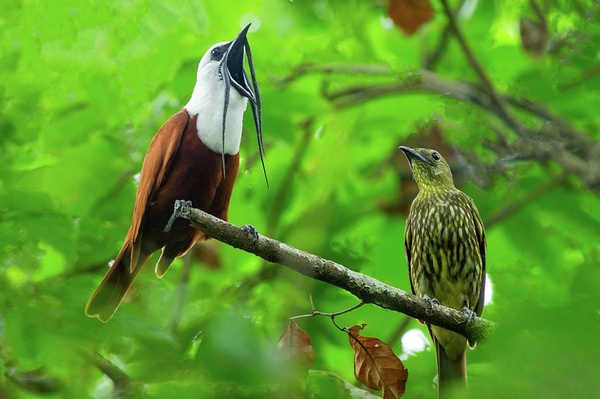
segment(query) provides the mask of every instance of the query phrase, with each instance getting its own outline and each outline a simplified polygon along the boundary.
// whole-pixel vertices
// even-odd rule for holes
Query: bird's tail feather
[[[467,378],[466,369],[466,348],[457,359],[453,360],[449,359],[444,349],[436,339],[434,339],[436,353],[438,372],[438,395],[439,399],[451,398],[454,391],[464,390],[466,387]]]
[[[103,322],[107,322],[116,311],[142,266],[151,255],[144,253],[139,254],[135,267],[130,268],[131,256],[131,244],[126,242],[113,263],[102,281],[86,305],[85,312],[88,317],[96,317]]]

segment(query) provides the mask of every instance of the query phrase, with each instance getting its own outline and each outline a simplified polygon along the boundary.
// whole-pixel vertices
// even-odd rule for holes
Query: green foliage
[[[135,387],[130,396],[169,397],[275,397],[280,370],[271,362],[271,353],[290,316],[310,312],[309,292],[320,311],[335,312],[356,304],[356,297],[220,244],[208,249],[217,253],[222,267],[208,270],[198,262],[177,261],[162,280],[155,279],[149,264],[136,280],[132,294],[107,325],[85,317],[82,309],[126,235],[135,196],[134,178],[152,136],[166,119],[186,103],[193,87],[198,59],[213,42],[232,39],[244,23],[253,22],[256,31],[249,34],[263,101],[264,129],[270,188],[265,187],[249,112],[241,152],[242,164],[231,202],[230,220],[237,225],[252,224],[261,232],[409,291],[403,248],[404,217],[386,209],[399,202],[400,173],[393,159],[397,147],[426,122],[440,120],[447,142],[470,149],[491,164],[503,156],[486,147],[500,129],[511,141],[517,137],[485,109],[436,93],[413,90],[339,109],[323,95],[355,85],[364,86],[401,81],[421,67],[422,57],[436,46],[447,22],[439,6],[434,19],[413,37],[405,37],[385,19],[382,3],[358,1],[124,1],[104,2],[12,0],[0,6],[0,219],[0,398],[34,398],[37,390],[20,387],[6,373],[14,367],[21,372],[36,370],[63,383],[51,397],[105,397],[114,391],[109,379],[80,354],[84,351],[98,352],[128,375]],[[492,219],[512,203],[524,202],[488,228],[488,271],[493,283],[493,302],[483,314],[500,325],[494,336],[468,355],[471,397],[593,397],[600,389],[595,367],[600,357],[598,308],[600,201],[576,176],[566,177],[560,163],[529,160],[505,162],[505,175],[493,174],[485,190],[469,185],[461,187],[477,202],[484,221]],[[496,88],[505,94],[539,103],[593,140],[599,139],[598,3],[590,1],[553,1],[546,12],[550,38],[560,47],[537,60],[523,51],[519,37],[518,17],[535,18],[527,1],[478,1],[473,13],[461,14],[459,22],[472,49]],[[311,397],[342,397],[354,384],[352,351],[343,335],[325,317],[301,320],[315,350],[316,364],[307,382]],[[387,341],[406,316],[370,306],[365,306],[335,319],[341,325],[368,324],[368,334]],[[433,397],[434,357],[432,350],[409,356],[405,363],[410,372],[407,388],[408,397]],[[445,79],[477,82],[477,76],[452,38],[434,71]],[[296,72],[299,65],[383,65],[388,74]],[[540,129],[541,121],[521,109],[517,115],[531,128]],[[181,291],[187,266],[190,274],[183,297]],[[387,342],[400,354],[399,339]]]

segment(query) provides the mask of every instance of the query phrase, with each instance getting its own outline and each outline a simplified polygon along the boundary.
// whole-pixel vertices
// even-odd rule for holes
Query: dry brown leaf
[[[395,355],[390,347],[377,338],[371,337],[364,337],[360,335],[359,331],[363,329],[366,324],[352,326],[348,331],[349,341],[355,353],[354,360],[355,375],[357,379],[371,389],[376,389],[381,391],[384,399],[400,398],[404,395],[406,382],[408,378],[408,371],[398,357]]]
[[[276,352],[284,358],[294,364],[294,368],[297,370],[303,370],[307,373],[313,366],[315,358],[314,351],[311,345],[309,336],[301,329],[297,325],[294,321],[290,321],[288,328],[283,332],[276,346]]]
[[[430,0],[388,0],[388,15],[394,22],[406,35],[413,35],[419,28],[433,17],[433,9],[429,1]]]
[[[541,57],[543,55],[547,45],[548,37],[548,30],[545,22],[536,22],[532,20],[524,18],[520,18],[520,32],[523,49],[537,58]]]
[[[314,351],[311,345],[309,336],[301,329],[297,325],[294,321],[290,321],[288,328],[282,334],[276,346],[275,351],[276,355],[289,366],[289,371],[286,381],[282,381],[287,391],[286,396],[294,398],[299,398],[304,397],[305,383],[309,371],[313,366],[315,359]]]

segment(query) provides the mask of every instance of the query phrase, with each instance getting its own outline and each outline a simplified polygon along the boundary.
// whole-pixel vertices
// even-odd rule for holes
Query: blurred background
[[[131,220],[138,173],[149,142],[160,126],[186,104],[193,89],[198,61],[211,44],[232,39],[246,23],[252,22],[249,38],[263,102],[263,124],[270,188],[264,182],[250,111],[246,112],[240,171],[231,201],[230,222],[254,225],[259,232],[410,291],[403,245],[405,219],[416,188],[399,145],[437,148],[451,164],[457,186],[475,200],[488,230],[487,269],[494,293],[483,315],[499,325],[491,339],[468,352],[469,396],[529,398],[597,397],[599,390],[600,293],[600,143],[599,4],[593,0],[536,0],[450,1],[460,36],[449,25],[449,12],[441,1],[281,1],[35,1],[3,0],[0,8],[0,347],[0,398],[209,397],[278,397],[279,372],[272,360],[273,350],[290,317],[310,312],[309,293],[318,311],[337,312],[358,303],[354,296],[212,240],[197,246],[159,281],[148,264],[113,319],[105,325],[84,315],[85,304],[119,250]],[[426,345],[415,352],[406,345],[425,328],[407,316],[368,305],[335,319],[342,327],[366,322],[362,335],[379,337],[394,349],[409,370],[406,398],[434,398],[435,354]],[[324,316],[297,320],[311,338],[316,360],[307,382],[307,397],[352,397],[354,388],[367,389],[354,379],[353,356],[347,337]]]

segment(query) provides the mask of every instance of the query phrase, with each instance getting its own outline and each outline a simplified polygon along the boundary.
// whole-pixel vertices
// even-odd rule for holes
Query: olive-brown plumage
[[[459,310],[466,308],[480,316],[483,310],[484,298],[486,243],[484,227],[478,211],[472,199],[459,190],[454,185],[450,168],[442,156],[434,150],[421,148],[415,149],[400,147],[408,159],[415,179],[420,190],[412,204],[406,224],[405,237],[405,248],[412,291],[415,295],[436,300],[441,304]],[[439,327],[428,325],[429,331],[436,350],[438,373],[438,387],[439,397],[443,397],[454,388],[466,385],[466,338],[461,335]],[[469,342],[472,347],[476,344]]]

